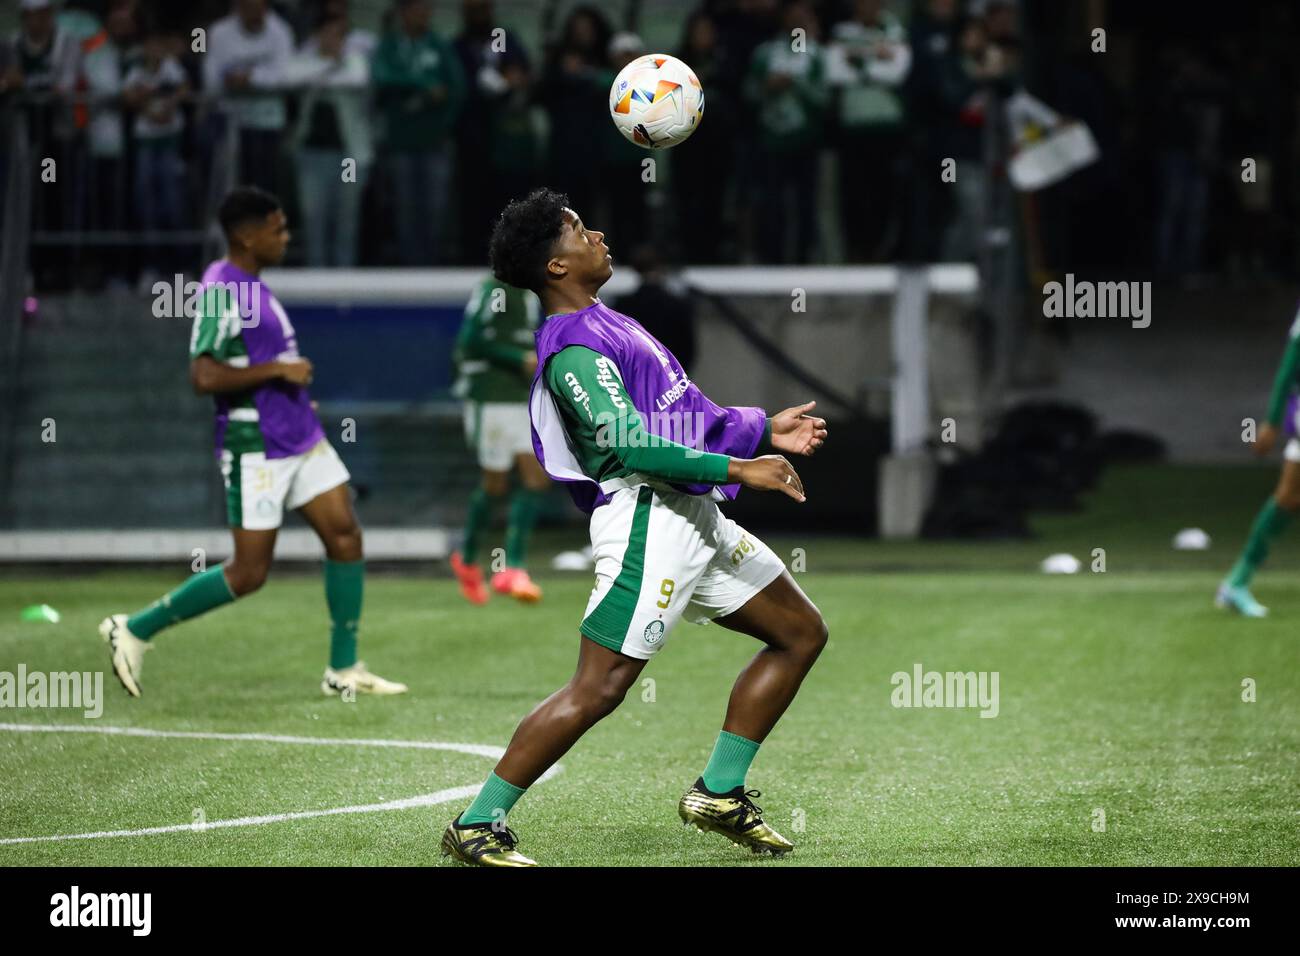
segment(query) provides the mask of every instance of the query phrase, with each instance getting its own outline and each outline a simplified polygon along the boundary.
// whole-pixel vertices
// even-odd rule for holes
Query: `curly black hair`
[[[278,198],[270,193],[253,186],[239,186],[232,189],[223,199],[218,210],[218,219],[227,238],[231,237],[235,230],[249,222],[264,222],[267,217],[282,207]]]
[[[551,257],[553,245],[560,235],[564,222],[564,210],[571,202],[566,194],[540,187],[524,198],[511,201],[497,220],[490,241],[490,259],[493,275],[502,282],[540,294],[545,284],[546,266]]]

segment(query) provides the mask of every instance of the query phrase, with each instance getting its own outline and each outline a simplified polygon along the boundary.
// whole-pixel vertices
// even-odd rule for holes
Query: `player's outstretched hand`
[[[728,472],[728,478],[755,490],[778,490],[800,502],[806,501],[802,482],[790,463],[781,455],[767,455],[752,459],[731,459]]]
[[[311,383],[313,375],[313,365],[308,359],[300,358],[280,362],[281,376],[284,380],[296,385],[305,386]]]
[[[1276,430],[1272,424],[1266,423],[1259,428],[1253,447],[1254,453],[1258,456],[1266,456],[1273,450],[1277,435]]]
[[[812,401],[799,406],[785,409],[773,416],[771,430],[771,442],[774,447],[786,453],[811,456],[823,445],[828,434],[826,420],[807,414],[815,408],[816,402]]]

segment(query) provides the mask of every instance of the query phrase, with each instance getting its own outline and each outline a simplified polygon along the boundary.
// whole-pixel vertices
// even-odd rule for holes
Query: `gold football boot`
[[[460,826],[458,817],[448,825],[441,842],[441,853],[463,863],[481,866],[516,867],[529,867],[537,865],[535,861],[516,851],[517,837],[507,826],[496,830],[491,823],[476,824]]]
[[[719,833],[737,845],[748,847],[755,854],[768,852],[775,856],[790,852],[795,846],[762,820],[760,807],[756,806],[750,798],[762,796],[758,790],[745,791],[741,785],[724,794],[716,794],[706,788],[701,777],[682,797],[677,810],[685,826],[694,825],[698,830]]]

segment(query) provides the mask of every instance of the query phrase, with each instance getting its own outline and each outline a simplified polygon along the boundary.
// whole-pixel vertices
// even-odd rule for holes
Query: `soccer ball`
[[[648,54],[633,60],[616,76],[610,91],[610,114],[617,128],[628,140],[641,147],[652,149],[672,147],[686,140],[700,124],[704,108],[704,97],[701,85],[691,68],[677,58],[664,54]]]

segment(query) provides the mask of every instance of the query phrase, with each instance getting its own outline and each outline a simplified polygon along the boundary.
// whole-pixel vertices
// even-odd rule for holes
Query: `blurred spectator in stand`
[[[128,50],[136,37],[136,0],[112,0],[102,27],[81,45],[76,87],[80,100],[74,108],[74,118],[85,128],[88,166],[83,180],[87,192],[78,202],[79,226],[94,231],[124,233],[128,227],[127,212],[128,187],[124,117],[121,109]],[[89,262],[79,263],[77,282],[88,288],[98,288],[106,276],[112,287],[125,287],[127,275],[127,250],[118,237],[102,243],[92,242]]]
[[[229,96],[221,108],[238,137],[239,151],[238,181],[277,192],[277,166],[282,136],[287,122],[286,102],[280,90],[283,86],[282,70],[292,57],[294,41],[290,28],[281,17],[269,9],[268,0],[234,0],[231,14],[213,23],[208,31],[206,52],[203,56],[204,89],[208,94]]]
[[[285,69],[288,85],[303,89],[299,102],[298,118],[292,137],[296,151],[300,207],[306,246],[306,264],[315,267],[355,267],[361,203],[374,156],[368,117],[369,65],[362,51],[347,52],[349,22],[344,14],[330,12]]]
[[[1158,207],[1156,265],[1161,276],[1182,276],[1190,280],[1202,271],[1204,243],[1212,177],[1222,162],[1221,136],[1223,119],[1221,83],[1201,56],[1189,48],[1178,48],[1170,54],[1163,87],[1157,94],[1156,140],[1159,159],[1160,198]]]
[[[1231,176],[1228,234],[1225,239],[1231,273],[1250,282],[1277,277],[1286,253],[1286,221],[1279,213],[1277,193],[1291,119],[1287,112],[1294,98],[1296,85],[1280,78],[1273,58],[1261,55],[1254,45],[1238,40],[1229,45],[1230,72],[1237,95],[1231,100],[1223,137],[1244,158],[1255,160],[1253,181],[1245,181],[1240,174]]]
[[[366,59],[369,72],[369,62],[373,56],[378,45],[378,38],[374,32],[356,26],[351,11],[351,3],[347,0],[323,0],[315,24],[317,25],[340,17],[348,23],[348,30],[344,40],[342,53],[344,57],[354,54],[359,54]]]
[[[757,47],[770,38],[779,25],[778,0],[723,0],[714,14],[721,59],[727,68],[718,74],[716,84],[726,103],[738,106],[746,101],[745,82],[746,70]],[[730,261],[752,261],[755,255],[756,235],[759,219],[751,198],[760,187],[761,166],[755,159],[760,149],[758,128],[752,121],[735,122],[732,129],[734,136],[729,164],[731,172],[725,192],[735,211],[735,233],[738,249]],[[717,94],[706,84],[706,124],[717,118],[717,111],[711,106]]]
[[[600,220],[611,235],[627,237],[629,241],[642,242],[650,239],[647,212],[647,196],[653,186],[642,179],[645,173],[644,160],[652,158],[647,150],[632,143],[610,121],[602,130],[600,142],[600,181],[606,204]],[[628,64],[646,52],[641,38],[632,32],[619,32],[611,38],[608,50],[608,67],[601,80],[602,87],[608,91],[619,72]]]
[[[15,46],[11,38],[0,38],[0,105],[8,106],[13,96],[23,85],[23,77],[18,65]]]
[[[611,124],[608,114],[608,93],[611,79],[607,65],[607,52],[612,32],[606,18],[594,6],[580,5],[572,9],[565,21],[558,40],[549,51],[539,94],[550,120],[549,153],[547,182],[551,187],[568,194],[575,210],[595,228],[602,228],[592,212],[601,194],[591,170],[586,152],[592,144],[601,143]]]
[[[132,128],[134,143],[134,202],[139,230],[154,233],[181,229],[186,223],[182,188],[184,169],[181,154],[183,127],[182,102],[190,92],[187,75],[177,59],[170,54],[171,38],[154,21],[146,24],[140,59],[127,74],[124,84],[124,99],[134,116]],[[145,244],[144,260],[139,272],[138,285],[147,292],[162,273],[171,274],[181,269],[184,261],[170,242],[150,242]]]
[[[756,114],[762,152],[755,160],[760,163],[760,205],[763,210],[759,225],[759,244],[763,263],[807,263],[817,257],[817,191],[820,151],[824,142],[824,120],[829,98],[824,51],[819,42],[819,25],[809,2],[796,0],[784,7],[781,26],[772,39],[756,48],[746,76],[746,94]]]
[[[488,239],[496,218],[510,199],[523,196],[534,186],[541,157],[541,143],[534,121],[530,98],[531,66],[522,41],[511,31],[501,26],[499,35],[492,0],[462,0],[463,30],[454,43],[468,86],[468,98],[458,127],[457,159],[461,262],[482,265],[486,259]]]
[[[1018,20],[1018,0],[982,0],[985,29],[990,44],[1001,49],[1004,57],[1008,60],[1007,66],[1008,72],[1018,65],[1018,54],[1020,43]]]
[[[13,96],[22,86],[23,78],[19,68],[14,43],[10,38],[0,36],[0,105],[9,106]]]
[[[695,11],[686,22],[681,46],[676,55],[693,69],[705,93],[705,112],[699,127],[692,135],[687,149],[675,149],[668,155],[671,166],[671,183],[677,214],[676,236],[684,261],[694,264],[737,261],[739,249],[725,246],[730,231],[723,228],[724,208],[727,195],[726,185],[733,177],[734,148],[737,125],[735,90],[723,79],[732,73],[725,49],[719,42],[717,27],[713,18],[703,11]]]
[[[64,98],[75,84],[80,52],[77,38],[57,25],[55,0],[20,0],[21,17],[19,30],[13,35],[10,67],[7,73],[6,86],[26,95],[23,109],[27,119],[29,135],[33,147],[42,147],[57,140],[66,140],[71,131],[71,119]]]
[[[50,0],[20,0],[21,20],[19,29],[13,38],[13,65],[9,73],[8,85],[24,97],[21,109],[27,128],[32,163],[37,170],[44,159],[54,159],[56,170],[70,171],[72,167],[72,140],[74,129],[67,99],[73,87],[80,54],[78,40],[56,24],[56,5]],[[56,189],[38,189],[32,195],[31,224],[33,230],[57,230],[71,223],[63,191]],[[31,269],[38,287],[56,286],[65,274],[67,257],[64,251],[48,245],[34,245],[31,252]]]
[[[828,79],[837,90],[837,135],[840,208],[848,262],[876,262],[892,260],[898,237],[900,188],[904,140],[904,108],[900,88],[912,65],[905,27],[897,17],[884,9],[884,0],[854,0],[853,17],[834,26],[828,48]]]
[[[401,264],[426,267],[439,261],[443,252],[442,234],[451,185],[452,147],[449,141],[465,97],[465,80],[454,47],[431,29],[431,7],[428,0],[398,0],[395,28],[383,35],[371,66],[380,107],[386,123],[385,155],[394,194],[394,214]]]
[[[947,159],[956,160],[958,181],[978,182],[982,153],[979,129],[963,123],[961,114],[977,91],[975,80],[969,75],[959,42],[957,0],[926,0],[909,27],[914,64],[905,86],[910,133],[909,162],[913,172],[905,217],[901,256],[912,262],[938,262],[944,254],[944,236],[956,208],[953,183],[941,181],[942,162]],[[968,42],[976,37],[968,33]]]
[[[638,274],[639,284],[635,291],[618,297],[611,306],[618,311],[633,316],[662,343],[666,346],[689,376],[694,367],[696,350],[695,303],[671,278],[654,242],[642,242],[633,248],[627,261]]]
[[[718,2],[707,1],[701,5],[699,12],[706,13],[714,20],[718,31],[718,42],[731,62],[748,63],[757,47],[768,41],[781,24],[780,0],[722,0]],[[733,92],[740,94],[743,77],[731,81]]]
[[[1015,216],[999,200],[1005,201],[1001,147],[1010,135],[1000,106],[1018,85],[1019,43],[1016,31],[1016,10],[1012,0],[978,0],[972,6],[973,15],[960,32],[961,70],[975,87],[957,114],[961,133],[957,141],[965,152],[957,159],[962,171],[953,185],[956,201],[955,214],[945,235],[942,254],[946,261],[980,260],[987,230],[1006,223]],[[990,145],[995,149],[991,157],[987,151]]]

